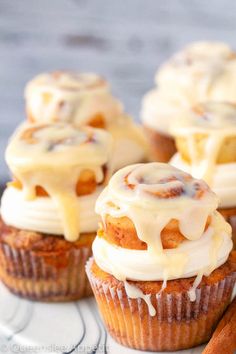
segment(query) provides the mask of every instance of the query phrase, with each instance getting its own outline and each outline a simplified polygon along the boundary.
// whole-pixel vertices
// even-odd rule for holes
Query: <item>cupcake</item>
[[[199,102],[204,102],[210,100],[236,102],[236,53],[227,45],[220,42],[196,42],[188,46],[183,50],[176,54],[169,60],[161,66],[157,72],[155,80],[157,87],[144,96],[142,107],[141,117],[152,147],[154,158],[161,161],[167,162],[175,152],[175,146],[173,137],[171,131],[171,126],[175,116],[180,116],[183,109],[187,109]]]
[[[208,102],[197,104],[190,109],[182,113],[172,124],[172,132],[176,139],[176,145],[179,152],[171,159],[171,164],[187,172],[191,173],[194,177],[203,179],[208,183],[219,198],[219,210],[226,219],[233,227],[233,236],[234,240],[236,236],[236,105],[222,102]]]
[[[150,154],[152,159],[157,161],[164,162],[168,162],[173,155],[176,151],[175,143],[174,139],[170,133],[170,126],[171,120],[179,111],[178,103],[173,99],[166,98],[158,89],[153,89],[145,95],[142,101],[141,119],[143,124],[146,135],[150,145],[151,150]]]
[[[97,200],[96,211],[101,215],[102,223],[93,244],[93,257],[87,262],[86,269],[101,315],[110,334],[119,343],[136,349],[154,351],[173,351],[193,347],[205,342],[209,339],[215,326],[229,303],[236,277],[236,257],[232,252],[231,227],[217,211],[217,196],[212,192],[204,181],[195,179],[186,173],[167,164],[155,163],[139,164],[126,167],[117,172]]]
[[[77,73],[62,71],[59,71],[50,73],[40,74],[27,84],[25,92],[27,118],[31,122],[47,123],[59,121],[72,123],[78,127],[88,125],[93,127],[107,130],[112,134],[114,141],[113,165],[115,170],[132,163],[143,161],[147,158],[147,143],[140,127],[134,123],[130,117],[124,112],[122,104],[112,96],[108,83],[101,77],[92,73]]]
[[[47,301],[69,301],[91,295],[91,289],[85,273],[84,266],[91,253],[91,245],[96,234],[98,219],[94,211],[95,201],[106,183],[110,169],[109,161],[112,141],[109,134],[103,130],[86,127],[78,129],[67,123],[24,124],[13,134],[6,151],[6,161],[12,173],[13,179],[7,186],[3,194],[1,204],[0,231],[0,277],[4,284],[14,293],[20,296],[34,300]]]

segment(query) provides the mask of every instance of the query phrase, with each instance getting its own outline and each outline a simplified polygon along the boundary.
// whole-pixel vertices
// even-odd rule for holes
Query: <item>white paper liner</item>
[[[13,248],[6,244],[2,243],[0,251],[0,277],[4,284],[14,293],[18,295],[32,300],[47,301],[67,301],[77,299],[91,295],[92,293],[85,271],[85,265],[92,252],[90,247],[73,248],[60,253],[57,251],[48,252],[48,256],[46,252],[32,251]]]
[[[152,303],[156,310],[156,316],[150,317],[146,303],[141,299],[128,299],[124,286],[119,282],[119,286],[110,287],[108,283],[102,281],[93,275],[90,270],[93,259],[90,259],[86,266],[86,270],[103,319],[108,330],[112,337],[122,345],[141,350],[160,351],[172,351],[190,348],[206,342],[210,337],[218,321],[226,307],[229,304],[236,278],[236,273],[233,273],[222,280],[212,285],[205,285],[196,290],[196,302],[191,302],[186,290],[180,293],[169,294],[165,292],[157,294],[151,296]]]

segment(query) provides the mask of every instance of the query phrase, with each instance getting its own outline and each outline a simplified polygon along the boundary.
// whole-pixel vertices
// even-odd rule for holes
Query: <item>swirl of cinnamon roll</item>
[[[37,76],[27,84],[25,92],[26,102],[26,109],[29,121],[34,122],[46,122],[65,121],[70,122],[79,126],[87,124],[99,128],[104,128],[109,120],[119,116],[123,110],[122,106],[119,101],[112,97],[107,81],[98,75],[91,73],[80,73],[64,71],[57,71],[55,72],[41,74]]]
[[[65,238],[72,241],[78,238],[80,230],[79,206],[81,197],[95,192],[98,186],[104,184],[108,173],[110,172],[109,164],[111,147],[112,143],[110,135],[103,130],[86,127],[79,130],[70,124],[62,123],[56,123],[52,124],[39,124],[31,125],[25,124],[20,127],[13,136],[10,141],[6,151],[6,160],[13,174],[15,180],[9,187],[14,187],[22,191],[25,199],[29,201],[33,201],[37,198],[51,198],[59,211],[60,217],[64,232]],[[15,192],[15,195],[20,203],[30,210],[30,206],[24,203],[21,197],[17,196]],[[3,217],[7,215],[4,208],[8,204],[6,198],[2,199],[7,202],[2,205],[2,213]],[[42,202],[40,203],[34,203],[34,207],[41,208]],[[12,193],[8,194],[12,199]]]
[[[168,97],[172,96],[181,101],[186,100],[191,104],[201,101],[210,100],[226,100],[230,102],[235,102],[236,53],[225,43],[217,42],[197,42],[191,44],[184,49],[173,56],[168,62],[163,64],[156,76],[156,81],[162,92],[165,92]]]

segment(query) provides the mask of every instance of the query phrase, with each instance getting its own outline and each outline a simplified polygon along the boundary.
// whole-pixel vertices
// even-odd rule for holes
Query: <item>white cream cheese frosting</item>
[[[145,95],[142,104],[141,118],[144,124],[156,131],[171,135],[171,126],[174,118],[181,115],[182,110],[192,106],[199,102],[210,101],[217,101],[236,102],[236,53],[227,45],[220,42],[197,42],[191,44],[175,55],[169,60],[161,66],[156,75],[156,83],[157,87]]]
[[[236,71],[236,54],[229,46],[224,43],[218,42],[198,42],[191,44],[173,56],[170,60],[163,64],[156,75],[156,82],[159,87],[168,94],[175,94],[175,92],[182,92],[188,99],[190,104],[211,99],[216,100],[236,101],[235,85]]]
[[[210,258],[211,249],[214,243],[214,234],[215,230],[214,226],[210,226],[203,234],[201,238],[195,241],[184,241],[178,248],[164,250],[166,256],[169,264],[172,264],[172,259],[178,256],[181,264],[183,259],[185,259],[184,271],[178,274],[178,268],[171,274],[166,275],[165,271],[165,267],[162,262],[158,257],[152,257],[148,251],[142,250],[133,250],[121,247],[111,244],[102,238],[97,236],[93,244],[93,253],[95,260],[99,267],[110,274],[116,276],[117,272],[120,275],[125,275],[126,279],[137,281],[163,281],[163,279],[170,280],[181,278],[189,278],[197,275],[201,269],[210,269],[211,265],[211,256]],[[220,249],[217,257],[215,266],[218,267],[224,263],[225,263],[232,248],[232,241],[229,235],[230,229],[222,232],[221,239]],[[213,217],[221,219],[222,217],[218,212]]]
[[[64,236],[64,229],[62,220],[58,206],[52,198],[48,197],[37,197],[32,200],[27,200],[25,199],[22,191],[12,187],[7,187],[3,194],[1,202],[1,216],[5,223],[20,229],[31,230],[48,234]],[[78,199],[77,217],[80,224],[80,233],[85,233],[96,232],[98,226],[99,218],[94,209],[96,200],[98,196],[101,192],[103,187],[98,187],[95,192],[87,195],[77,197]]]
[[[83,172],[92,177],[97,186],[106,184],[106,179],[111,172],[110,161],[110,156],[112,149],[112,140],[110,135],[106,131],[87,127],[78,129],[69,124],[63,123],[54,123],[50,124],[25,124],[20,127],[11,138],[6,151],[6,160],[14,176],[20,183],[22,187],[21,194],[26,201],[36,201],[33,205],[37,209],[38,205],[36,200],[38,199],[37,188],[39,186],[45,190],[52,202],[47,204],[49,208],[53,205],[57,205],[58,215],[60,215],[61,225],[63,225],[63,234],[66,239],[70,241],[74,241],[78,239],[81,231],[81,219],[77,214],[82,213],[80,202],[85,200],[87,196],[78,198],[77,191],[77,185]],[[22,212],[22,217],[29,212],[28,207],[29,204],[25,203]],[[3,203],[3,214],[9,222],[9,209],[7,213]],[[9,195],[5,196],[9,204]],[[17,198],[16,193],[13,197]],[[23,202],[20,198],[19,202]]]
[[[150,163],[133,165],[122,169],[115,174],[96,202],[96,212],[102,217],[103,223],[101,232],[96,238],[93,245],[94,258],[99,267],[125,283],[126,292],[129,297],[142,297],[147,303],[151,315],[155,315],[155,311],[147,295],[140,296],[140,291],[126,280],[153,281],[163,281],[163,289],[168,280],[197,276],[192,288],[189,292],[191,300],[195,301],[195,290],[204,275],[209,275],[212,271],[225,262],[232,248],[231,227],[216,210],[218,202],[216,195],[210,190],[204,181],[194,179],[189,175],[167,164]],[[112,244],[102,238],[102,232],[106,232],[105,220],[107,214],[114,218],[127,217],[133,222],[138,238],[147,244],[147,250],[135,250],[122,248]],[[171,220],[177,220],[179,229],[186,239],[181,245],[174,249],[163,249],[161,238],[161,233]],[[206,228],[206,223],[210,216],[210,225]]]
[[[141,119],[144,125],[145,126],[155,130],[156,131],[166,135],[171,135],[170,131],[170,127],[174,117],[181,115],[182,110],[186,109],[189,105],[188,101],[184,99],[184,97],[179,98],[175,97],[169,97],[160,90],[158,89],[153,89],[144,96],[142,100],[141,115]]]

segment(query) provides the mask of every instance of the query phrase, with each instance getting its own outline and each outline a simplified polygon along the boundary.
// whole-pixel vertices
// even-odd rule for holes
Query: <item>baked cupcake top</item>
[[[145,95],[143,100],[141,116],[144,124],[156,130],[167,134],[171,134],[171,128],[173,120],[176,115],[180,116],[183,110],[192,106],[199,102],[212,101],[217,101],[236,102],[236,53],[226,44],[219,42],[198,42],[191,44],[176,54],[169,60],[160,67],[156,74],[156,80],[157,87]]]
[[[98,198],[96,205],[96,211],[102,218],[103,222],[93,245],[93,251],[96,262],[101,269],[115,276],[118,280],[163,281],[164,288],[167,280],[198,276],[190,295],[194,300],[194,290],[201,280],[203,274],[208,275],[216,268],[225,262],[232,247],[231,234],[231,228],[216,210],[218,203],[216,195],[212,192],[204,181],[194,179],[189,175],[167,164],[155,163],[131,165],[117,172],[111,179],[108,185]]]
[[[60,122],[52,124],[23,124],[11,138],[6,151],[6,160],[15,180],[8,188],[20,191],[20,200],[23,206],[28,205],[21,200],[35,201],[39,197],[39,203],[29,205],[27,210],[23,207],[20,212],[21,216],[26,212],[23,219],[24,228],[32,229],[36,231],[41,231],[41,225],[48,210],[43,210],[44,200],[52,200],[57,205],[60,216],[60,230],[67,240],[73,241],[78,238],[80,231],[80,198],[94,193],[99,185],[104,185],[107,175],[110,171],[109,161],[112,148],[112,141],[110,135],[103,130],[86,127],[79,130],[72,125]],[[2,201],[1,213],[4,221],[15,219],[16,223],[11,226],[18,226],[19,218],[11,214],[8,201],[13,201],[9,192]],[[27,218],[30,209],[32,209],[31,217]],[[50,211],[47,218],[50,226]],[[49,208],[51,212],[53,208],[50,203]],[[48,233],[52,230],[49,228]]]
[[[176,144],[179,154],[174,157],[171,162],[178,167],[188,171],[197,178],[202,178],[208,182],[220,197],[221,201],[225,206],[229,206],[236,197],[236,186],[235,182],[236,178],[236,105],[224,102],[207,102],[200,103],[185,111],[173,121],[171,132],[175,136]]]
[[[106,80],[96,74],[90,73],[80,73],[64,71],[55,71],[57,72],[46,73],[38,75],[28,83],[25,90],[26,106],[28,117],[31,122],[44,122],[67,121],[80,126],[85,124],[100,128],[103,128],[107,122],[122,114],[123,108],[120,102],[111,95],[109,86]]]

